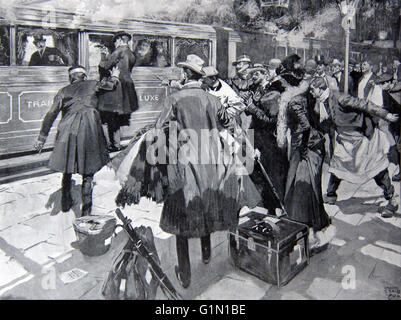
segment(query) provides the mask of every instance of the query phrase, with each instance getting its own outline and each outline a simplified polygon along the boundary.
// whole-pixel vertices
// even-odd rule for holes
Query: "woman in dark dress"
[[[308,91],[308,81],[303,81],[299,86],[288,90],[286,94],[290,95],[293,90],[292,96],[286,108],[285,119],[287,126],[291,131],[290,162],[285,191],[284,204],[290,219],[296,221],[307,224],[312,229],[310,242],[312,242],[311,253],[316,252],[327,247],[327,241],[325,244],[320,238],[318,241],[314,238],[314,234],[327,228],[331,223],[330,218],[325,210],[323,202],[321,183],[322,175],[322,169],[325,153],[325,140],[321,132],[318,131],[317,117],[314,110],[308,103],[307,95]]]

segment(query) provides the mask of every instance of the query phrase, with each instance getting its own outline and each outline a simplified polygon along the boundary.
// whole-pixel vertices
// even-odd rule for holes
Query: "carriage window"
[[[101,49],[105,47],[111,53],[114,49],[113,38],[113,34],[89,34],[89,62],[90,74],[94,73],[99,72],[98,68],[101,58]],[[102,78],[102,75],[99,76]]]
[[[10,61],[9,34],[9,29],[10,28],[1,26],[0,29],[0,66],[6,66],[10,65]]]
[[[133,40],[133,50],[136,57],[136,61],[135,66],[160,67],[167,67],[171,66],[170,47],[169,37],[148,36],[144,35],[134,35]]]
[[[205,65],[209,65],[209,54],[210,44],[209,40],[197,39],[176,38],[175,45],[175,50],[176,54],[175,59],[175,63],[181,62],[186,60],[188,54],[196,54],[205,61]]]
[[[17,32],[17,64],[27,66],[70,66],[77,63],[77,31],[66,30],[62,29],[48,29],[29,27],[18,27]]]

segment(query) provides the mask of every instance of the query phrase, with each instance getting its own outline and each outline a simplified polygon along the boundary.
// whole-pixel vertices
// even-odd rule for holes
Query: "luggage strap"
[[[255,245],[259,246],[266,249],[270,252],[278,253],[278,251],[274,249],[270,246],[267,246],[259,243],[255,243]],[[248,242],[249,240],[249,238],[246,238],[237,234],[230,232],[230,234],[231,234],[237,239],[242,239]],[[270,240],[269,243],[270,245]],[[251,236],[250,238],[252,238]]]

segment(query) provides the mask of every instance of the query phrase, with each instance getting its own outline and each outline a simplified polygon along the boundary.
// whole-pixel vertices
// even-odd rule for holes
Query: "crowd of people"
[[[191,273],[188,245],[188,238],[201,238],[202,261],[207,265],[211,256],[210,234],[215,231],[236,229],[240,210],[245,206],[252,207],[261,206],[277,216],[286,215],[290,219],[307,224],[310,228],[310,248],[312,255],[327,248],[331,220],[324,207],[324,202],[335,204],[337,197],[337,190],[342,180],[363,184],[372,178],[382,190],[387,203],[380,211],[383,217],[392,217],[398,208],[392,181],[400,181],[400,172],[390,178],[388,160],[393,158],[399,167],[400,143],[400,131],[399,122],[401,85],[397,76],[399,63],[395,62],[393,72],[372,73],[372,63],[367,60],[358,65],[351,60],[349,76],[344,74],[343,64],[336,58],[330,63],[318,56],[303,63],[297,54],[290,55],[282,61],[276,58],[270,60],[268,64],[253,63],[248,55],[240,56],[233,64],[237,72],[234,78],[223,80],[214,66],[207,66],[200,57],[192,54],[177,66],[183,68],[180,81],[168,81],[168,85],[177,90],[165,99],[160,117],[155,125],[134,138],[129,145],[114,158],[113,165],[122,185],[116,200],[117,205],[122,206],[138,203],[142,195],[164,203],[160,224],[163,230],[176,236],[178,264],[175,272],[184,289],[190,285]],[[67,212],[71,208],[70,184],[72,173],[83,174],[83,214],[91,214],[91,178],[108,160],[106,139],[102,133],[102,120],[97,110],[107,102],[121,106],[121,115],[133,112],[137,107],[135,88],[129,75],[134,59],[125,41],[126,34],[122,33],[115,39],[119,41],[116,51],[102,58],[101,65],[108,72],[100,82],[86,80],[86,69],[80,66],[69,68],[71,85],[61,89],[43,123],[36,149],[42,149],[50,128],[58,113],[64,111],[50,164],[52,168],[63,173],[62,209]],[[263,167],[257,165],[249,175],[237,175],[235,166],[230,162],[215,165],[209,158],[203,163],[182,163],[175,161],[151,164],[146,161],[146,140],[158,130],[166,131],[173,120],[181,133],[188,129],[200,134],[203,129],[224,131],[236,141],[240,137],[249,142],[249,128],[253,133],[254,152],[250,156],[259,160]],[[329,164],[330,179],[327,190],[322,191],[322,170],[325,159]],[[187,149],[196,150],[189,138],[185,140]],[[348,92],[344,92],[345,76],[348,76]],[[262,173],[264,167],[270,179],[269,183]],[[213,153],[207,152],[208,157],[213,158]],[[222,141],[228,136],[221,135]],[[206,150],[199,150],[204,155]]]

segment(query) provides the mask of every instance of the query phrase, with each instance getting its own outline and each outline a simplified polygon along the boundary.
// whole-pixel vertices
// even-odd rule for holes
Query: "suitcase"
[[[241,219],[236,232],[229,232],[229,244],[231,257],[235,266],[244,271],[255,276],[264,281],[278,286],[279,287],[284,286],[309,264],[308,234],[309,230],[308,226],[300,223],[283,218],[279,219],[275,216],[253,212],[251,212]],[[247,220],[241,222],[242,219]]]

